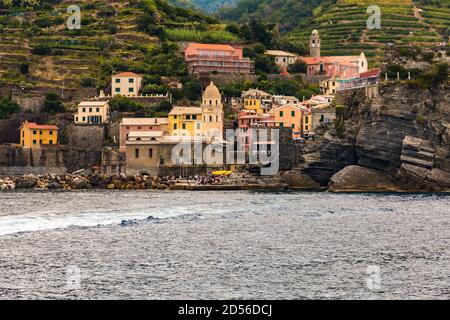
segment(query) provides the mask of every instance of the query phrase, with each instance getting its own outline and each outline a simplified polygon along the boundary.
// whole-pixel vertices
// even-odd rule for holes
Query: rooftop
[[[175,115],[192,114],[202,114],[202,109],[198,107],[173,107],[169,115]]]
[[[147,125],[164,124],[168,124],[168,118],[123,118],[121,124],[124,125]]]
[[[235,51],[236,49],[229,45],[219,44],[209,44],[193,43],[189,43],[188,48],[200,50],[205,50],[224,51]]]
[[[115,77],[141,77],[141,76],[133,72],[124,72],[120,73],[112,76]]]
[[[267,50],[266,53],[267,55],[276,56],[283,56],[296,57],[296,55],[289,52],[278,50]]]
[[[81,101],[78,106],[81,107],[101,107],[106,105],[107,103],[108,105],[108,101]]]
[[[22,124],[22,128],[25,125],[27,125],[29,129],[44,130],[58,130],[58,127],[55,125],[40,125],[36,123],[32,122],[25,122]]]

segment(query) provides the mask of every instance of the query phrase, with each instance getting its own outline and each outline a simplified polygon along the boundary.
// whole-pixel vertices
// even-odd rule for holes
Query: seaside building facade
[[[20,128],[20,141],[22,147],[31,148],[37,148],[43,145],[54,145],[58,144],[58,127],[55,125],[40,125],[36,123],[32,122],[25,121]]]
[[[74,120],[75,124],[99,124],[108,123],[110,120],[110,107],[108,101],[82,101],[78,106],[78,111],[75,115]]]
[[[126,146],[126,142],[129,138],[132,131],[135,135],[141,132],[160,132],[163,134],[168,134],[169,130],[169,123],[168,118],[123,118],[120,124],[119,130],[120,142],[119,141],[121,151],[125,151]]]

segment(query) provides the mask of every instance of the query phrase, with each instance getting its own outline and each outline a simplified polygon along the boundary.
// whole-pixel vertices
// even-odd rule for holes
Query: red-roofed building
[[[304,61],[307,65],[307,75],[323,75],[332,78],[345,79],[358,78],[360,74],[366,72],[368,69],[368,63],[363,51],[359,56],[320,56],[320,38],[317,30],[314,30],[311,36],[310,45],[311,57],[299,57],[298,59]]]
[[[42,145],[56,145],[58,142],[58,127],[55,125],[40,125],[33,122],[29,122],[25,121],[20,128],[20,142],[23,147],[32,147],[34,148],[39,147]]]
[[[233,47],[229,45],[211,44],[190,43],[185,50],[185,60],[190,74],[210,73],[215,72],[225,74],[254,74],[254,62],[243,56],[243,49],[239,47]]]

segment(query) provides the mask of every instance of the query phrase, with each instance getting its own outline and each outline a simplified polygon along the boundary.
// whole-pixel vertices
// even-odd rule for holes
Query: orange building
[[[56,145],[58,142],[58,127],[54,125],[39,125],[33,122],[29,122],[25,121],[20,128],[20,142],[23,147],[31,147],[36,148],[42,145]]]
[[[243,57],[243,49],[239,47],[233,47],[229,45],[215,44],[210,44],[190,43],[185,50],[185,59],[188,69],[191,74],[211,73],[213,72],[229,74],[254,74],[254,62],[248,58]]]
[[[286,105],[279,106],[273,109],[275,117],[275,124],[281,127],[292,128],[293,134],[293,139],[301,138],[301,135],[305,128],[304,122],[304,114],[308,114],[308,110],[306,107],[299,105],[286,104]],[[305,126],[309,129],[308,125]]]

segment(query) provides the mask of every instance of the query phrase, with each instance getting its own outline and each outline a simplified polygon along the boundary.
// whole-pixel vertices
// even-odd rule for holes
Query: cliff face
[[[366,190],[364,172],[369,176],[379,173],[381,178],[389,180],[389,190],[393,190],[392,183],[396,184],[398,190],[446,190],[450,188],[450,90],[446,87],[431,91],[412,88],[402,84],[381,84],[378,98],[366,99],[361,91],[348,92],[337,97],[338,103],[345,105],[345,131],[340,139],[331,131],[319,138],[317,151],[304,156],[303,172],[324,185],[329,183],[331,177],[345,167],[355,165],[331,179],[330,188],[336,190]],[[348,175],[356,175],[360,177],[360,186],[355,185],[355,179],[348,179]],[[340,188],[338,184],[351,180],[353,184]]]

